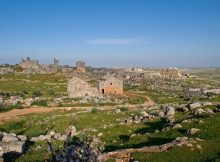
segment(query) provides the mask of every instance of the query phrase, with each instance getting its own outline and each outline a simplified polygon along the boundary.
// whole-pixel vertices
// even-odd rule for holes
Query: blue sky
[[[220,0],[0,0],[0,63],[18,63],[21,57],[25,57],[29,56],[34,59],[38,59],[42,63],[50,63],[54,57],[58,58],[62,64],[74,65],[76,60],[85,60],[89,66],[110,66],[114,67],[127,66],[179,67],[220,66]]]

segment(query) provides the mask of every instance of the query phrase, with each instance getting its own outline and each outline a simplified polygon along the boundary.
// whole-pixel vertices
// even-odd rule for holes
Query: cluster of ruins
[[[95,87],[93,87],[88,83],[82,79],[78,78],[79,77],[74,77],[68,81],[67,90],[68,95],[70,98],[87,97],[85,96],[94,97],[99,97],[100,95],[111,94],[123,95],[123,80],[115,78],[116,77],[106,75],[101,79],[98,81]]]

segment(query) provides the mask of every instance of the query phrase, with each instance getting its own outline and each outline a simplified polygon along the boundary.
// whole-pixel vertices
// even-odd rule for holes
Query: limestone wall
[[[81,79],[76,77],[73,77],[72,79],[68,81],[67,90],[68,96],[71,98],[76,98],[80,97],[79,98],[87,96],[94,97],[98,96],[99,94],[98,89],[94,87],[91,87],[88,83]]]

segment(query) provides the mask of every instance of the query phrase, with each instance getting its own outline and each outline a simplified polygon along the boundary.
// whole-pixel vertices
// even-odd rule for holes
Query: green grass
[[[18,74],[20,75],[10,74],[6,74],[1,77],[7,80],[0,81],[0,92],[18,93],[22,93],[24,94],[23,95],[27,97],[31,97],[33,96],[33,92],[37,91],[41,92],[43,97],[54,96],[58,96],[66,93],[66,88],[67,78],[53,74],[42,74],[28,75],[24,75]],[[23,93],[25,90],[26,93]]]
[[[117,120],[126,118],[132,113],[138,113],[138,111],[127,111],[117,114],[106,111],[97,111],[94,113],[89,112],[77,114],[77,116],[73,115],[65,116],[77,112],[74,109],[70,111],[57,111],[48,113],[29,115],[18,121],[11,121],[0,125],[0,130],[2,131],[13,132],[19,134],[26,134],[28,137],[37,136],[41,134],[46,134],[49,130],[53,130],[64,133],[69,125],[76,125],[77,130],[88,129],[84,132],[89,136],[97,135],[99,132],[103,133],[102,140],[105,144],[105,152],[132,147],[137,148],[145,146],[158,145],[169,142],[180,136],[187,136],[186,133],[187,129],[194,127],[202,130],[201,133],[188,137],[198,137],[206,140],[206,142],[201,143],[203,150],[202,152],[195,150],[192,151],[187,148],[176,148],[164,153],[154,153],[150,154],[138,153],[133,154],[136,160],[143,161],[165,161],[205,161],[215,158],[218,158],[220,147],[218,143],[220,142],[220,137],[219,135],[220,129],[219,125],[220,121],[220,112],[213,117],[203,116],[199,119],[204,121],[204,124],[199,124],[195,118],[193,123],[185,123],[181,129],[174,129],[167,132],[160,133],[156,133],[153,131],[162,129],[165,121],[159,119],[144,123],[127,125],[120,125]],[[30,145],[28,151],[16,161],[44,161],[46,146],[45,142],[38,142]],[[188,115],[177,111],[176,115],[177,123],[188,117]],[[139,134],[138,136],[130,137],[133,134]],[[150,132],[150,135],[145,134]],[[42,146],[40,149],[38,145]],[[96,129],[97,131],[91,130]]]

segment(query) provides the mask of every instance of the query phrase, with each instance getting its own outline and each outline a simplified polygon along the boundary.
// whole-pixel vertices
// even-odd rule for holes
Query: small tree
[[[50,142],[48,142],[48,152],[45,157],[45,161],[50,162],[70,161],[80,161],[93,162],[97,162],[99,157],[104,149],[101,142],[98,138],[95,137],[91,138],[84,137],[82,136],[81,138],[77,137],[73,137],[73,139],[69,133],[67,140],[64,143],[63,149],[61,150],[54,150],[54,148]]]
[[[32,93],[33,97],[37,97],[42,96],[42,95],[41,91],[37,90]]]

